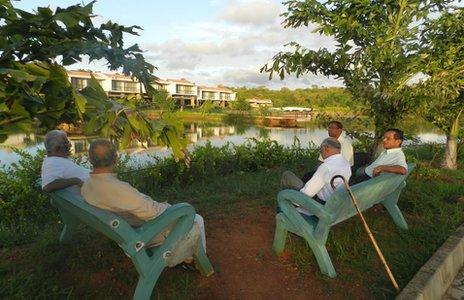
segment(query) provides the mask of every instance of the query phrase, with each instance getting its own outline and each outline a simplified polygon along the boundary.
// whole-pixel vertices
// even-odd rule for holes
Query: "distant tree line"
[[[358,107],[362,105],[361,103],[356,101],[352,96],[351,93],[344,88],[338,87],[331,87],[325,88],[321,87],[303,88],[305,89],[300,88],[292,90],[284,87],[279,90],[272,90],[264,87],[249,88],[245,87],[232,88],[237,94],[237,98],[245,100],[250,98],[265,99],[271,99],[274,107],[296,106],[317,108],[332,107]]]

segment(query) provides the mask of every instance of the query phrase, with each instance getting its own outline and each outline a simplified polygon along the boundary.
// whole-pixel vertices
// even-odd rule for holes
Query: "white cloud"
[[[250,2],[240,3],[234,2],[225,7],[223,11],[218,15],[218,20],[224,20],[233,23],[251,25],[257,26],[261,26],[273,23],[280,14],[280,5],[275,2],[259,0]]]
[[[258,86],[263,85],[272,88],[279,88],[285,86],[292,88],[299,87],[307,87],[313,85],[328,86],[332,85],[341,86],[340,82],[322,77],[309,74],[298,79],[291,76],[283,81],[276,79],[269,81],[268,74],[260,74],[259,69],[271,59],[279,51],[293,51],[283,46],[292,41],[298,42],[305,47],[315,50],[324,47],[330,50],[334,48],[334,42],[332,38],[311,33],[316,28],[312,25],[295,29],[282,27],[280,13],[283,7],[276,2],[260,0],[255,0],[250,2],[241,2],[233,1],[220,12],[215,20],[188,23],[178,23],[172,29],[174,33],[170,35],[177,37],[161,42],[144,44],[141,48],[147,51],[145,57],[153,64],[159,67],[158,77],[185,77],[200,84],[215,85],[222,83],[233,86]]]
[[[292,76],[286,76],[282,81],[278,77],[274,77],[269,81],[269,73],[259,73],[259,67],[255,68],[243,69],[232,69],[222,72],[222,81],[225,85],[232,86],[245,86],[252,87],[265,86],[274,89],[278,89],[285,87],[292,89],[299,88],[308,88],[314,85],[321,86],[343,86],[342,82],[334,79],[308,74],[299,78]]]

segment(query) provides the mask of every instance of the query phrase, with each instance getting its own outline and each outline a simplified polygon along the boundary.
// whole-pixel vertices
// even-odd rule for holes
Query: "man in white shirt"
[[[42,188],[44,191],[49,192],[65,188],[78,195],[80,195],[80,188],[85,180],[89,179],[89,170],[83,167],[78,165],[68,158],[70,154],[71,145],[65,132],[60,130],[52,130],[46,134],[44,143],[47,154],[42,164],[41,174]]]
[[[350,166],[353,166],[354,162],[352,140],[346,133],[343,129],[342,123],[338,121],[331,121],[328,126],[328,133],[329,137],[335,138],[340,142],[341,146],[341,150],[340,152],[343,157],[349,162]],[[320,156],[318,160],[323,161],[322,156]]]
[[[407,165],[405,157],[401,147],[404,138],[402,130],[397,129],[389,129],[384,133],[383,144],[384,150],[377,159],[365,168],[364,173],[353,180],[353,183],[356,183],[367,180],[371,178],[379,175],[382,173],[393,173],[403,175],[407,174]]]
[[[341,175],[348,181],[351,175],[351,170],[350,165],[346,159],[340,154],[341,147],[340,142],[333,138],[326,138],[321,144],[320,152],[324,160],[309,181],[305,183],[290,171],[284,172],[281,181],[282,188],[287,188],[296,189],[305,194],[311,197],[315,200],[323,204],[330,198],[334,191],[330,182],[333,177],[337,175]],[[333,185],[337,188],[343,184],[342,179],[336,179]],[[309,215],[311,213],[301,208],[297,208],[301,212]]]
[[[339,141],[341,146],[340,152],[343,157],[348,161],[351,167],[354,165],[354,152],[352,144],[352,140],[346,133],[343,129],[343,123],[334,120],[329,122],[328,127],[328,133],[329,137],[333,138]],[[315,171],[311,171],[304,174],[302,178],[303,182],[307,182],[313,175]],[[323,159],[322,155],[319,155],[319,161],[323,163]]]

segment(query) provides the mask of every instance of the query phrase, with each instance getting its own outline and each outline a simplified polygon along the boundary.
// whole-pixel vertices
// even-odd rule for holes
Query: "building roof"
[[[154,80],[154,83],[165,85],[170,83],[169,81],[158,78]]]
[[[91,78],[91,74],[97,79],[105,79],[106,77],[107,76],[103,73],[99,72],[81,71],[77,70],[68,70],[67,73],[69,77],[82,78]]]
[[[128,81],[137,81],[137,79],[136,78],[132,79],[131,76],[123,75],[125,74],[113,73],[106,73],[106,75],[112,79]]]
[[[182,79],[166,79],[167,82],[171,82],[185,85],[189,85],[193,86],[195,85],[194,83],[187,80],[184,78],[180,78]]]
[[[233,91],[227,88],[220,86],[215,87],[199,86],[199,89],[203,91],[207,91],[222,92],[233,93]]]

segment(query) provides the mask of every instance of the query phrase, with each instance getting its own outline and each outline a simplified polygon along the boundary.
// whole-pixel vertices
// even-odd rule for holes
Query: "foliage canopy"
[[[341,79],[356,99],[362,100],[367,106],[369,111],[373,116],[376,127],[376,136],[380,137],[385,129],[396,124],[404,113],[415,107],[416,103],[404,95],[407,85],[399,89],[416,54],[414,46],[417,42],[418,34],[423,23],[434,13],[445,8],[451,1],[445,0],[354,1],[342,0],[331,0],[323,2],[312,0],[291,0],[286,2],[288,10],[284,15],[284,27],[308,27],[316,24],[315,32],[330,36],[334,39],[334,49],[321,48],[317,50],[308,49],[296,42],[291,42],[288,46],[293,47],[293,51],[279,52],[273,57],[273,61],[262,68],[263,72],[269,72],[271,77],[276,74],[283,78],[287,74],[294,74],[300,76],[306,73],[320,74]]]
[[[114,101],[110,101],[96,80],[92,79],[88,87],[81,91],[75,90],[68,80],[64,67],[81,61],[84,56],[90,61],[107,61],[108,70],[119,70],[143,83],[149,98],[153,97],[155,91],[152,86],[154,66],[145,61],[141,50],[137,44],[125,48],[123,40],[123,34],[137,35],[138,26],[127,27],[109,21],[99,26],[92,24],[94,0],[86,5],[75,5],[65,8],[58,7],[54,12],[48,7],[39,7],[35,12],[28,12],[14,7],[9,0],[0,0],[0,17],[3,21],[0,27],[0,110],[0,140],[4,140],[12,132],[32,132],[38,127],[46,129],[55,128],[60,122],[83,124],[86,131],[112,138],[121,138],[125,144],[135,137],[140,140],[157,140],[171,145],[176,154],[180,155],[180,144],[176,137],[175,127],[162,122],[152,122],[147,119],[134,107],[128,107]]]
[[[421,41],[419,45],[417,61],[412,67],[412,74],[421,73],[427,77],[414,87],[414,95],[422,99],[425,118],[447,134],[447,145],[443,165],[447,168],[457,168],[457,140],[462,132],[460,121],[464,108],[464,11],[461,7],[454,10],[444,12],[439,18],[427,22],[421,35]]]

